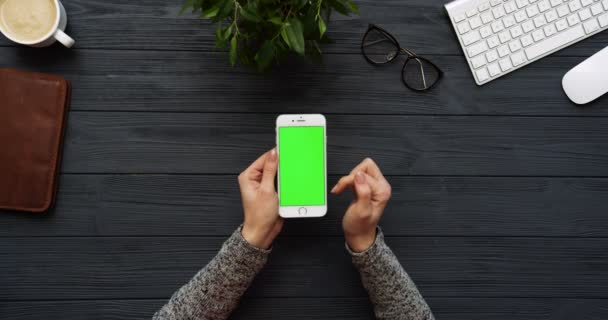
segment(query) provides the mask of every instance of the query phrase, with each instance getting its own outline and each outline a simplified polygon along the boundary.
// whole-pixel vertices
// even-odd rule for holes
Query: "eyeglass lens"
[[[439,70],[435,66],[425,59],[418,57],[408,58],[403,69],[403,81],[410,87],[417,90],[424,90],[430,88],[439,78]]]
[[[384,33],[377,29],[370,29],[363,40],[363,52],[372,62],[380,64],[392,61],[399,53],[399,48],[397,44]]]

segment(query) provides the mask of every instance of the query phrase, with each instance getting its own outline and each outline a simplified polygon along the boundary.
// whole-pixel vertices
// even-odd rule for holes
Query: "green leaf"
[[[331,7],[332,7],[337,11],[343,15],[349,15],[350,11],[346,4],[346,0],[331,0],[330,3]]]
[[[356,4],[351,1],[349,1],[348,4],[348,6],[353,13],[358,14],[359,12],[359,8]]]
[[[326,31],[327,27],[322,17],[319,16],[319,22],[318,20],[319,27],[319,31],[321,39],[322,38]]]
[[[232,33],[232,25],[231,25],[225,29],[222,34],[222,40],[227,40],[230,36]]]
[[[282,25],[283,23],[282,19],[279,17],[273,17],[269,19],[270,22],[277,25]]]
[[[214,6],[209,9],[204,11],[200,16],[202,18],[211,18],[216,17],[220,9],[216,6]]]
[[[274,58],[275,54],[275,46],[271,40],[266,40],[263,44],[260,49],[255,56],[255,60],[257,63],[259,71],[264,70],[270,65]]]
[[[184,13],[186,9],[193,6],[194,2],[194,0],[187,0],[181,8],[179,12],[180,15]]]
[[[309,1],[310,0],[293,0],[294,2],[293,1],[294,5],[298,8],[301,8],[305,6]]]
[[[287,43],[290,48],[296,52],[301,55],[305,55],[305,46],[302,25],[298,18],[294,17],[295,18],[290,19],[286,25],[282,28],[281,33],[283,40]]]
[[[230,61],[233,67],[236,63],[237,55],[237,36],[233,36],[230,42],[230,51],[229,53]]]
[[[262,20],[260,16],[258,14],[256,9],[252,6],[248,5],[244,7],[241,7],[240,11],[240,15],[247,20],[254,22],[261,22]]]
[[[234,0],[224,0],[220,2],[219,7],[220,9],[218,14],[219,18],[223,18],[228,16],[229,15],[230,15],[234,8]]]

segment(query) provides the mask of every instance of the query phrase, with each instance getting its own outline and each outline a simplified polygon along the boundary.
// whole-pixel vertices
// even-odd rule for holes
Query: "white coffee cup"
[[[5,24],[0,20],[0,32],[9,39],[14,42],[33,47],[46,47],[51,45],[56,41],[58,41],[66,47],[71,48],[76,41],[69,36],[64,31],[67,25],[67,14],[65,9],[59,0],[48,0],[54,2],[54,6],[56,10],[55,19],[53,26],[46,34],[39,39],[26,41],[27,40],[18,39],[16,35],[7,30]],[[4,19],[3,16],[2,11],[7,1],[17,1],[15,0],[0,0],[0,19]]]

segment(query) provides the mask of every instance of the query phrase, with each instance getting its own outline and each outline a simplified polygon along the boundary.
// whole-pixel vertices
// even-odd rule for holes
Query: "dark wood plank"
[[[69,15],[68,31],[77,41],[76,48],[91,48],[186,50],[213,50],[214,42],[215,26],[188,14],[179,17],[178,12],[185,0],[151,0],[136,3],[120,0],[63,0]],[[358,53],[361,38],[366,30],[368,23],[377,23],[391,31],[403,45],[419,53],[451,54],[462,55],[455,34],[443,9],[446,0],[413,0],[409,1],[389,0],[358,0],[362,15],[350,17],[333,16],[334,20],[329,27],[329,35],[335,40],[334,44],[323,47],[326,52],[339,52]],[[604,32],[573,47],[556,53],[560,55],[571,55],[588,56],[604,47],[608,39],[608,33]],[[0,45],[12,45],[6,39],[2,39]]]
[[[510,117],[356,116],[345,116],[329,115],[328,120],[328,174],[346,174],[366,156],[374,157],[387,175],[479,175],[608,176],[608,118]],[[77,112],[70,115],[64,152],[63,173],[187,173],[238,174],[262,153],[274,145],[275,115],[139,113],[107,112]]]
[[[5,238],[0,244],[0,259],[11,263],[0,264],[0,281],[3,285],[0,300],[165,298],[182,285],[216,253],[224,237],[127,237],[67,238]],[[422,293],[427,296],[456,297],[514,297],[581,298],[607,298],[605,270],[608,266],[608,238],[582,239],[572,238],[388,237],[387,242],[416,282]],[[351,264],[341,237],[278,238],[270,262],[251,287],[248,297],[366,297],[358,276]]]
[[[472,177],[389,177],[393,190],[393,196],[382,221],[385,235],[431,236],[525,236],[608,237],[608,217],[605,213],[608,202],[608,179]],[[30,236],[153,236],[183,235],[228,236],[242,221],[242,212],[236,176],[96,175],[62,175],[56,209],[45,215],[29,215],[22,213],[3,213],[0,222],[0,237]],[[288,221],[283,231],[283,236],[341,236],[341,218],[350,199],[349,195],[338,197],[330,195],[328,215],[322,219]],[[329,181],[331,186],[339,176],[330,176]]]
[[[598,320],[608,318],[608,301],[600,299],[549,299],[527,298],[431,298],[427,299],[437,319],[466,320],[513,320],[515,314],[518,320],[554,320],[561,319]],[[65,320],[124,320],[147,319],[167,301],[163,299],[148,300],[113,300],[91,301],[48,301],[0,302],[0,308],[4,315],[14,320],[60,319]],[[278,319],[300,320],[317,319],[349,320],[354,319],[370,319],[371,306],[367,298],[273,298],[259,299],[245,298],[231,318],[255,320]]]
[[[59,48],[40,50],[0,48],[0,66],[55,73],[65,76],[73,84],[72,110],[196,112],[299,113],[401,114],[500,115],[564,115],[587,116],[608,115],[608,95],[589,105],[580,108],[570,102],[562,91],[561,78],[571,67],[580,62],[580,58],[553,57],[544,59],[506,77],[479,88],[475,83],[463,57],[428,56],[445,71],[445,77],[431,92],[423,93],[409,91],[400,81],[400,62],[391,66],[377,67],[370,65],[359,55],[332,54],[326,56],[326,66],[317,66],[292,61],[270,74],[260,74],[253,70],[240,67],[233,68],[228,65],[225,55],[220,53],[146,51],[114,51],[96,50],[66,51]]]

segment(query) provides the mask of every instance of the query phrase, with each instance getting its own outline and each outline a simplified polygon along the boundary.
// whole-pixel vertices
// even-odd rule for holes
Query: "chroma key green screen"
[[[325,138],[324,127],[320,126],[296,126],[292,127],[279,127],[279,168],[280,206],[316,206],[325,205],[325,145],[324,140]]]

